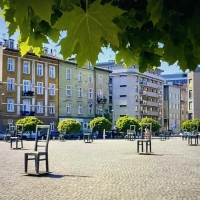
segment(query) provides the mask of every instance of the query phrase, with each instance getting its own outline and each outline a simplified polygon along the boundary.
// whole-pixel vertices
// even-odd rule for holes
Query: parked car
[[[3,140],[5,135],[6,135],[6,133],[2,131],[0,131],[0,140]]]

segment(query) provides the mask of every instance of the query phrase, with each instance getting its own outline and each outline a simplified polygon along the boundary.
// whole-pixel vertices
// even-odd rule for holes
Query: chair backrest
[[[46,152],[48,152],[48,147],[50,132],[50,125],[37,125],[36,128],[35,140],[35,144],[34,151],[38,151],[38,147],[44,147]],[[45,143],[44,145],[40,145],[38,144],[39,142],[38,137],[39,139],[38,135],[39,137],[39,132],[41,129],[45,129],[47,130],[46,134],[46,138]]]
[[[16,136],[16,133],[15,126],[9,126],[9,134],[12,136]]]
[[[24,125],[22,124],[16,124],[16,129],[17,135],[21,135],[22,138],[23,135],[23,129]]]

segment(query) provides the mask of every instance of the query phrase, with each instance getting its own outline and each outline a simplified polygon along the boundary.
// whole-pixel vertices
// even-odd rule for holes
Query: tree
[[[30,138],[32,138],[31,136],[31,132],[35,132],[36,130],[36,126],[39,125],[43,125],[43,122],[37,118],[32,116],[30,116],[28,117],[22,118],[18,120],[15,124],[15,125],[19,124],[23,124],[23,132],[30,132]]]
[[[129,128],[130,130],[130,125],[135,125],[136,127],[136,132],[139,128],[139,123],[137,119],[132,117],[130,117],[127,115],[122,117],[121,117],[117,120],[116,125],[116,126],[119,131],[126,132]]]
[[[74,55],[79,66],[83,66],[86,61],[90,61],[95,65],[102,47],[110,47],[116,54],[116,63],[123,61],[125,66],[129,67],[134,64],[138,64],[141,72],[144,72],[146,69],[160,66],[160,60],[166,61],[171,65],[177,62],[182,70],[190,69],[193,70],[200,64],[200,40],[198,39],[200,34],[200,1],[182,0],[139,0],[137,1],[129,0],[48,0],[47,4],[45,0],[16,0],[1,0],[0,6],[4,18],[8,25],[8,30],[9,36],[13,35],[18,29],[20,31],[19,44],[22,55],[25,55],[31,48],[36,55],[42,55],[42,44],[49,43],[49,39],[54,42],[58,42],[61,47],[61,53],[65,59]],[[61,31],[67,31],[67,36],[63,38],[59,41]]]
[[[190,131],[197,130],[197,124],[198,126],[198,131],[200,131],[200,119],[196,118],[192,120],[187,120],[182,123],[181,125],[181,129],[184,130]]]
[[[89,126],[93,131],[99,131],[101,134],[104,129],[107,130],[111,130],[112,126],[112,124],[109,120],[104,117],[98,117],[94,118],[94,119],[90,121]]]
[[[58,123],[58,127],[57,128],[59,132],[69,134],[76,133],[80,131],[81,129],[81,123],[77,122],[76,120],[70,119],[65,119],[63,120],[62,120]]]
[[[139,126],[141,126],[146,123],[151,123],[152,125],[152,132],[154,132],[158,131],[161,127],[161,125],[155,120],[154,119],[145,117],[146,118],[142,118],[139,124],[141,125]]]

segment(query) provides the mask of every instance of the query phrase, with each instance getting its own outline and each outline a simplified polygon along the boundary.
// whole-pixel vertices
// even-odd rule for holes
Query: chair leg
[[[21,140],[21,148],[23,148],[23,140]]]
[[[48,159],[48,154],[46,154],[46,172],[49,172],[49,168]]]
[[[10,139],[10,148],[12,148],[12,139]]]
[[[25,171],[27,174],[28,164],[28,154],[25,154],[25,161],[24,159],[25,165]]]
[[[39,172],[39,156],[38,154],[35,158],[35,168],[37,175]]]

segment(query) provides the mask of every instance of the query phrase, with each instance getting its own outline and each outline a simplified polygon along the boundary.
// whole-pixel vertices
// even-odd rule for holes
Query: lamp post
[[[111,110],[112,114],[112,119],[113,129],[115,129],[115,111],[113,110]]]
[[[2,122],[2,95],[4,95],[2,91],[3,84],[4,83],[0,82],[0,130],[2,130],[3,123]]]

